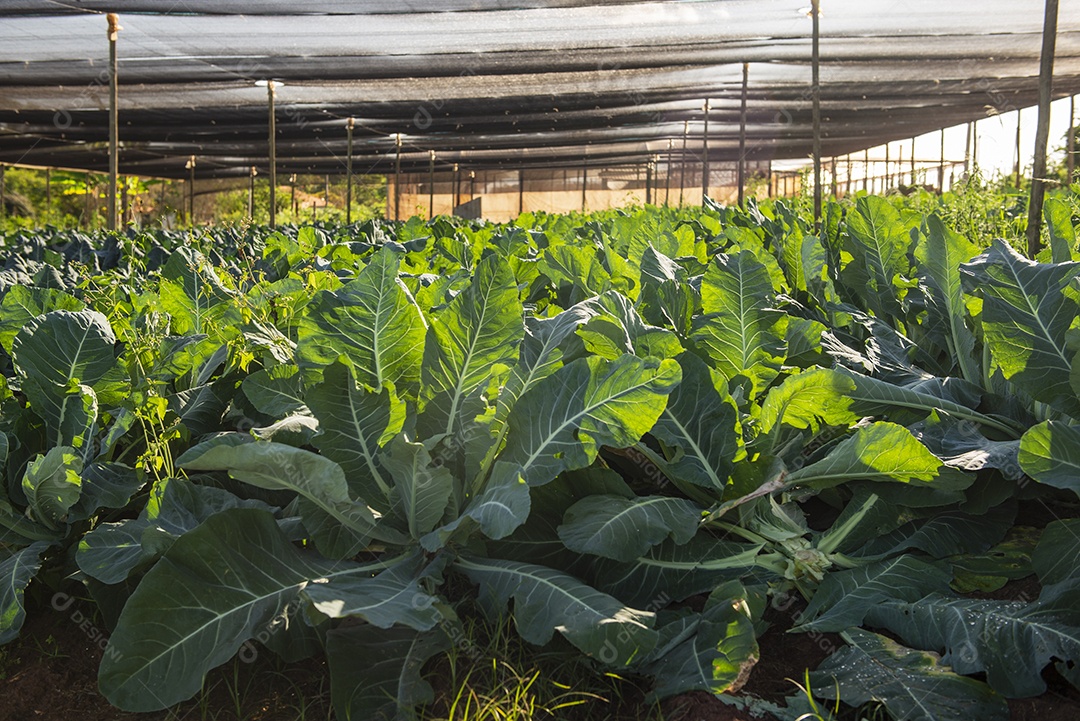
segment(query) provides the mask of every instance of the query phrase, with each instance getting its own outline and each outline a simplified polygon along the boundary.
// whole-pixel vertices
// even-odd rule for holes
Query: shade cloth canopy
[[[588,2],[577,0],[446,0],[423,4],[398,0],[286,2],[276,0],[0,0],[0,162],[107,170],[108,46],[104,11],[122,12],[119,45],[121,173],[186,178],[186,163],[193,154],[201,177],[240,175],[267,168],[267,88],[256,81],[276,81],[278,172],[344,173],[347,117],[355,117],[354,172],[390,172],[395,166],[395,133],[402,133],[402,170],[426,170],[433,149],[440,168],[612,167],[675,151],[701,153],[705,99],[709,99],[709,158],[720,162],[737,159],[743,63],[749,63],[747,155],[756,161],[806,157],[812,149],[810,0],[699,0]],[[821,87],[824,156],[839,155],[1036,103],[1043,14],[1042,0],[822,0]],[[1060,0],[1054,97],[1080,92],[1080,0]]]

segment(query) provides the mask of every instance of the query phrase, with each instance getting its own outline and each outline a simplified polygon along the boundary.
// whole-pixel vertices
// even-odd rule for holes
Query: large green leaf
[[[434,690],[420,675],[421,668],[428,659],[451,648],[452,638],[440,629],[425,633],[406,628],[380,629],[370,624],[334,628],[327,633],[326,651],[331,677],[331,697],[337,719],[341,721],[396,721],[410,718],[413,707],[434,701]]]
[[[1072,426],[1060,421],[1046,421],[1027,431],[1021,439],[1018,460],[1023,471],[1036,481],[1054,487],[1072,491],[1080,495],[1080,431]]]
[[[81,475],[81,489],[78,501],[70,509],[71,518],[81,520],[88,518],[101,508],[116,509],[123,508],[139,488],[145,483],[145,479],[132,468],[121,463],[111,462],[95,462],[84,466]]]
[[[427,550],[433,552],[446,545],[449,539],[458,534],[466,536],[476,526],[487,537],[494,540],[502,539],[510,535],[528,519],[531,506],[529,486],[524,481],[519,467],[509,463],[497,462],[492,474],[483,491],[472,499],[461,516],[424,537],[421,541]]]
[[[652,323],[669,327],[684,338],[690,334],[694,312],[698,304],[697,294],[688,282],[688,273],[669,257],[654,249],[651,242],[645,249],[641,258],[642,289],[641,296],[642,315]]]
[[[61,392],[74,382],[92,386],[106,376],[116,365],[114,346],[116,339],[107,319],[100,312],[88,310],[73,312],[58,310],[39,316],[28,322],[16,336],[12,344],[12,354],[16,367],[23,376],[33,378],[44,387]]]
[[[67,293],[56,289],[32,287],[17,285],[4,294],[0,307],[0,347],[10,354],[12,350],[12,342],[20,330],[30,321],[38,316],[55,310],[80,311],[85,308],[85,304]]]
[[[32,409],[45,420],[49,431],[49,441],[55,445],[70,446],[81,452],[91,451],[91,444],[98,418],[98,397],[89,385],[72,383],[66,388],[49,384],[31,376],[24,381],[23,388]]]
[[[433,465],[431,456],[423,444],[412,442],[403,434],[396,437],[388,446],[382,462],[394,482],[392,498],[402,517],[406,519],[408,529],[411,536],[418,540],[433,529],[442,518],[454,489],[454,480],[448,467]]]
[[[770,389],[762,404],[760,418],[761,430],[763,434],[771,433],[775,427],[784,426],[800,429],[809,428],[815,435],[822,425],[847,426],[858,420],[859,416],[850,410],[851,400],[846,394],[855,387],[848,377],[826,368],[814,368],[788,377],[780,385]]]
[[[737,408],[725,389],[714,384],[709,368],[696,356],[690,353],[682,353],[677,359],[682,370],[682,382],[670,395],[666,406],[651,433],[675,452],[668,458],[664,458],[663,471],[670,477],[719,491],[725,487],[739,449],[740,432]]]
[[[10,642],[17,637],[25,619],[24,593],[27,586],[36,574],[41,564],[41,556],[51,544],[44,541],[38,541],[24,548],[17,550],[0,562],[0,645]]]
[[[600,252],[594,247],[579,247],[566,243],[562,243],[547,248],[540,259],[540,270],[557,285],[568,286],[572,289],[569,298],[571,304],[586,298],[604,293],[612,288],[612,277],[599,258]]]
[[[330,548],[340,548],[335,535],[344,530],[353,534],[353,545],[358,547],[375,534],[375,518],[371,509],[361,500],[352,500],[342,467],[329,459],[311,452],[277,443],[261,442],[240,442],[227,436],[193,447],[177,460],[178,465],[189,470],[226,470],[236,479],[267,490],[284,490],[296,493],[310,504],[310,509],[319,513],[308,514],[302,506],[305,524],[326,555],[341,555],[337,552],[331,553]],[[334,521],[338,527],[322,522],[323,516]]]
[[[204,255],[190,246],[182,245],[171,254],[162,269],[162,277],[180,284],[188,297],[198,305],[212,305],[232,299],[233,293],[222,282],[215,272],[213,267]]]
[[[539,645],[548,643],[556,630],[583,652],[609,665],[624,666],[651,651],[657,641],[657,633],[651,629],[655,614],[627,607],[614,598],[600,592],[561,572],[537,565],[504,560],[462,557],[453,566],[481,586],[482,593],[496,608],[503,607],[513,598],[513,614],[518,633],[528,642]]]
[[[355,573],[341,576],[328,583],[318,579],[304,587],[303,596],[312,603],[316,610],[331,618],[358,617],[379,628],[389,628],[398,624],[422,631],[432,630],[442,617],[435,604],[437,600],[422,590],[418,576],[423,564],[423,558],[418,554],[400,560],[371,578],[365,573]]]
[[[172,333],[180,335],[195,333],[206,333],[219,337],[234,334],[238,331],[233,323],[241,321],[234,305],[230,301],[235,294],[225,286],[214,267],[204,255],[190,246],[183,245],[172,253],[162,269],[162,279],[158,287],[160,306],[169,314]]]
[[[1069,597],[1051,599],[1057,603],[963,599],[933,594],[913,602],[887,601],[870,608],[865,620],[868,625],[887,629],[914,647],[944,651],[942,661],[961,674],[985,673],[989,686],[1006,697],[1017,698],[1041,695],[1047,688],[1041,672],[1054,659],[1074,660],[1080,657],[1080,618],[1075,611],[1076,590],[1069,587]]]
[[[927,325],[948,328],[948,347],[959,366],[965,380],[980,384],[982,375],[975,353],[975,337],[964,321],[967,315],[960,271],[960,265],[969,261],[978,254],[978,248],[963,236],[947,228],[938,215],[932,214],[926,218],[927,232],[925,242],[916,247],[916,257],[922,265],[929,292],[929,300]]]
[[[850,551],[850,555],[860,558],[882,557],[916,549],[939,559],[959,554],[978,554],[984,552],[1003,539],[1015,520],[1016,510],[1014,505],[1004,504],[980,515],[974,515],[955,510],[949,510],[935,515],[929,518],[912,521],[860,545]]]
[[[652,428],[666,404],[667,396],[681,380],[681,369],[676,361],[669,359],[660,361],[625,355],[610,363],[598,357],[581,358],[565,366],[533,387],[515,406],[508,419],[509,428],[506,448],[500,458],[521,466],[524,476],[531,486],[547,483],[562,471],[585,467],[593,461],[601,445],[623,448],[631,446]]]
[[[309,305],[300,321],[297,355],[301,370],[322,368],[345,356],[361,383],[377,391],[387,382],[392,382],[402,397],[414,399],[417,393],[424,342],[425,322],[419,309],[398,276],[400,258],[390,247],[383,247],[353,281],[335,291],[320,291]]]
[[[469,288],[458,295],[432,322],[425,341],[422,372],[424,409],[418,421],[418,432],[424,437],[463,430],[484,409],[473,396],[491,378],[494,366],[502,365],[508,368],[518,360],[520,344],[524,336],[523,310],[512,270],[500,256],[492,254],[479,263]]]
[[[1040,264],[1023,257],[1002,240],[996,240],[989,250],[962,267],[965,288],[969,293],[981,295],[983,301],[981,319],[985,341],[1006,378],[1034,397],[1080,419],[1080,403],[1070,385],[1070,377],[1072,354],[1066,346],[1066,334],[1080,309],[1074,292],[1067,289],[1080,272],[1079,263]]]
[[[174,478],[167,481],[163,492],[154,491],[159,502],[144,507],[137,518],[110,523],[101,523],[80,539],[76,559],[79,568],[88,575],[106,584],[116,584],[121,582],[137,569],[152,562],[165,553],[176,539],[195,528],[212,515],[234,508],[254,508],[270,511],[271,507],[256,499],[243,500],[225,490]],[[85,486],[93,483],[94,466],[90,466],[84,478],[84,497],[88,491]]]
[[[1068,201],[1056,198],[1046,198],[1043,213],[1050,238],[1051,254],[1054,263],[1068,262],[1074,260],[1073,252],[1077,244],[1076,231],[1072,223],[1073,210]]]
[[[885,413],[893,409],[907,409],[928,414],[934,410],[957,419],[968,421],[996,429],[1012,438],[1019,438],[1024,430],[1023,426],[1013,421],[980,413],[968,407],[941,397],[842,369],[828,371],[844,377],[838,383],[847,384],[843,394],[852,402],[851,409],[859,414],[874,414]]]
[[[610,291],[601,295],[583,302],[583,306],[594,312],[595,316],[586,321],[577,330],[577,336],[581,338],[586,351],[613,361],[625,352],[642,357],[674,358],[683,352],[683,347],[676,334],[665,328],[646,324],[632,301],[618,292]]]
[[[670,537],[676,544],[686,544],[696,534],[702,511],[699,506],[686,499],[666,496],[635,497],[631,499],[610,495],[592,495],[574,504],[566,513],[563,525],[558,528],[559,537],[568,548],[579,553],[587,553],[626,562],[632,561]]]
[[[115,705],[127,711],[155,711],[191,697],[198,692],[207,671],[231,658],[244,643],[265,628],[310,585],[318,585],[324,597],[337,581],[351,585],[381,569],[384,564],[327,563],[314,557],[302,555],[283,535],[269,512],[251,509],[234,509],[211,516],[201,526],[179,538],[143,579],[124,608],[100,666],[99,689]]]
[[[907,253],[910,237],[897,209],[887,199],[871,196],[857,199],[855,211],[847,216],[848,241],[844,247],[853,257],[844,274],[852,291],[862,297],[867,307],[883,320],[888,321],[900,318],[902,313],[898,280],[907,275],[909,268]]]
[[[824,244],[817,237],[809,235],[802,240],[801,257],[807,292],[816,300],[819,307],[823,309],[839,302],[839,298],[829,271],[829,254]]]
[[[974,479],[946,466],[902,426],[886,422],[878,422],[857,429],[855,434],[838,445],[824,458],[789,474],[785,480],[792,485],[807,485],[817,488],[826,488],[846,481],[859,480],[887,481],[930,484],[940,490],[956,490],[966,488]]]
[[[636,607],[645,608],[663,608],[673,601],[679,601],[696,594],[709,592],[721,581],[734,579],[748,573],[753,567],[762,546],[717,539],[705,533],[700,533],[683,546],[668,540],[628,563],[605,561],[591,564],[590,577],[596,587]]]
[[[984,683],[955,674],[933,653],[909,649],[883,636],[852,628],[845,634],[849,644],[832,655],[811,675],[812,691],[817,696],[834,699],[838,687],[841,700],[856,707],[875,701],[884,705],[891,717],[900,721],[1009,721],[1009,710],[1004,699],[996,694]]]
[[[274,418],[283,418],[290,415],[303,412],[306,406],[302,389],[302,376],[294,365],[278,365],[256,371],[244,378],[241,385],[244,393],[257,410]]]
[[[81,492],[81,475],[83,462],[71,447],[56,446],[43,456],[38,456],[28,464],[22,482],[22,488],[27,500],[29,517],[52,529],[60,528],[68,519],[68,510],[78,502]]]
[[[723,376],[729,380],[741,375],[749,379],[755,395],[760,392],[778,375],[784,357],[784,328],[787,316],[772,307],[772,285],[766,268],[748,251],[744,250],[735,255],[719,255],[709,267],[702,280],[701,292],[704,315],[696,318],[693,338]]]
[[[821,584],[801,618],[801,622],[797,629],[801,631],[834,632],[861,625],[867,614],[880,603],[891,600],[915,601],[933,592],[947,593],[951,573],[908,554],[898,558],[880,561],[864,566],[829,574]]]
[[[745,591],[737,581],[720,585],[711,593],[699,618],[689,634],[659,658],[646,666],[644,670],[657,680],[650,697],[662,699],[678,694],[698,690],[716,695],[737,692],[748,680],[751,670],[758,659],[759,651]]]
[[[396,398],[391,387],[385,386],[376,393],[358,387],[349,370],[344,364],[334,363],[324,370],[322,382],[310,390],[305,397],[306,403],[319,421],[320,434],[312,442],[326,457],[341,465],[351,490],[381,512],[388,510],[392,483],[379,457],[379,449],[400,432],[405,419],[405,404]]]
[[[520,349],[520,358],[511,370],[497,398],[495,412],[489,427],[495,438],[488,452],[491,459],[501,449],[509,428],[506,421],[518,400],[534,386],[563,366],[561,344],[582,324],[598,313],[593,304],[582,302],[550,318],[538,318],[530,316],[525,319],[525,334]]]
[[[1064,519],[1054,521],[1046,526],[1031,557],[1031,566],[1037,574],[1041,583],[1045,585],[1055,584],[1080,576],[1080,519]]]

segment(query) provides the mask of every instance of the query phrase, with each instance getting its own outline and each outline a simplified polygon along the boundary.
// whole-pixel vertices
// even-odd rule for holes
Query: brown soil
[[[698,691],[682,695],[669,700],[664,705],[665,721],[773,721],[773,716],[762,717],[754,716],[725,704],[709,693],[702,691]]]
[[[835,634],[789,634],[784,631],[791,626],[795,612],[802,610],[800,605],[794,605],[785,611],[769,608],[764,617],[773,625],[758,639],[760,656],[740,694],[752,696],[781,704],[785,698],[799,693],[795,683],[804,684],[806,669],[813,670],[828,656],[844,644]],[[708,693],[696,692],[668,700],[664,706],[667,721],[775,721],[772,715],[759,717],[734,709]]]
[[[1011,721],[1075,721],[1080,718],[1080,693],[1051,668],[1044,672],[1043,677],[1047,682],[1048,691],[1040,697],[1025,699],[1012,699],[1008,701]]]
[[[327,669],[321,660],[285,665],[265,651],[254,664],[231,662],[210,674],[203,697],[159,713],[136,714],[117,711],[98,693],[95,679],[102,652],[98,642],[103,624],[89,605],[78,604],[66,610],[32,613],[19,640],[0,648],[0,721],[230,721],[236,719],[256,721],[332,720]],[[768,610],[765,617],[773,624],[759,640],[761,655],[741,693],[781,703],[784,698],[798,692],[793,682],[803,683],[806,668],[814,669],[843,642],[832,634],[785,634],[795,608],[786,611]],[[1049,691],[1038,698],[1009,700],[1011,721],[1075,721],[1080,718],[1080,693],[1050,666],[1044,674]],[[706,692],[694,692],[663,701],[662,709],[664,721],[776,721],[772,716],[756,717],[727,705]],[[656,718],[644,704],[644,690],[633,687],[629,678],[612,705],[599,704],[587,718],[634,721]],[[1005,600],[1038,593],[1038,585],[1030,579],[1021,579],[990,595]],[[440,674],[436,671],[431,680],[437,684]]]
[[[322,662],[313,661],[285,666],[264,651],[254,663],[231,662],[212,672],[207,679],[204,696],[163,712],[140,714],[122,712],[113,707],[98,693],[96,677],[102,653],[104,626],[90,605],[76,604],[64,611],[31,612],[18,640],[0,648],[0,721],[201,721],[294,721],[299,718],[314,721],[330,719],[328,672]]]

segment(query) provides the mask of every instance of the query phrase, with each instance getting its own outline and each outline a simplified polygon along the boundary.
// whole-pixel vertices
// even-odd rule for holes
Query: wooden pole
[[[297,178],[296,174],[290,174],[290,205],[294,217],[297,221],[299,220],[297,203],[296,198],[296,184]]]
[[[670,206],[670,186],[673,148],[674,140],[669,137],[668,144],[668,150],[665,161],[665,198],[664,203],[665,207]]]
[[[118,156],[118,81],[117,44],[118,32],[122,29],[119,24],[118,15],[114,13],[107,13],[109,49],[109,90],[110,94],[109,107],[109,171],[108,216],[107,226],[108,230],[115,231],[118,225],[117,212]]]
[[[652,192],[653,170],[653,165],[652,161],[646,161],[646,196],[645,201],[646,205],[652,204]]]
[[[916,139],[912,137],[912,142],[910,164],[910,185],[914,187],[917,183],[916,154]]]
[[[966,130],[964,164],[964,173],[965,177],[970,173],[971,163],[971,154],[973,130],[972,123],[968,122]]]
[[[684,121],[684,127],[682,148],[680,176],[680,183],[679,206],[682,207],[684,203],[685,177],[686,171],[687,145],[689,121]]]
[[[1043,39],[1041,55],[1037,129],[1031,181],[1031,197],[1028,209],[1028,219],[1027,234],[1029,256],[1034,258],[1041,247],[1041,229],[1043,204],[1046,188],[1046,160],[1048,145],[1053,82],[1054,53],[1055,55],[1059,0],[1046,0],[1044,18]]]
[[[429,220],[434,218],[434,199],[435,177],[435,168],[436,152],[432,148],[429,152]]]
[[[706,98],[703,108],[704,117],[703,132],[703,146],[702,167],[703,171],[702,182],[702,205],[704,205],[704,199],[708,194],[710,175],[709,150],[709,133],[708,129],[709,123],[709,116],[711,108],[709,100]]]
[[[831,183],[831,196],[835,199],[838,193],[837,166],[836,158],[834,155],[831,159],[830,167]]]
[[[268,140],[269,150],[269,226],[273,229],[276,225],[276,163],[277,159],[276,150],[276,125],[275,102],[275,85],[273,80],[267,81],[269,124]]]
[[[6,166],[0,164],[0,218],[6,217]]]
[[[891,179],[890,174],[890,143],[885,143],[885,165],[884,174],[883,191],[887,192],[889,188],[889,183]]]
[[[1022,162],[1021,129],[1022,109],[1017,109],[1017,116],[1016,134],[1015,145],[1015,169],[1014,186],[1019,190],[1021,186],[1021,180]]]
[[[120,221],[121,227],[127,227],[130,223],[131,219],[130,208],[130,195],[126,176],[120,179],[121,191],[121,212]]]
[[[401,171],[401,159],[402,135],[400,132],[396,134],[395,143],[395,170],[394,193],[394,214],[395,220],[400,220],[400,193]]]
[[[820,100],[820,0],[812,0],[811,7],[813,28],[812,33],[812,101],[814,180],[814,222],[815,232],[819,232],[821,225],[822,201],[821,174],[821,123]]]
[[[255,179],[257,172],[256,166],[250,166],[249,177],[249,187],[248,210],[248,218],[254,223],[255,203]]]
[[[189,159],[186,166],[189,170],[188,190],[189,200],[188,224],[194,226],[195,221],[194,214],[194,190],[195,178],[196,156],[192,155]]]
[[[353,135],[355,124],[355,118],[349,117],[346,124],[347,136],[347,147],[346,170],[347,181],[346,186],[346,224],[351,224],[352,194],[353,166]]]
[[[743,62],[742,67],[742,77],[740,123],[738,172],[738,204],[740,208],[745,208],[745,202],[746,146],[748,79],[749,62]]]
[[[851,194],[852,166],[851,154],[849,153],[846,157],[845,186],[845,198]]]
[[[1076,173],[1077,165],[1077,118],[1076,95],[1069,96],[1069,136],[1065,142],[1065,185],[1071,185],[1072,181]],[[0,191],[0,196],[2,196],[2,191]],[[4,211],[0,209],[0,214]]]
[[[864,165],[863,192],[869,192],[869,179],[870,175],[869,154],[868,149],[864,149]]]
[[[518,205],[518,215],[520,216],[524,211],[524,170],[519,168],[518,175],[519,192]]]
[[[584,160],[582,168],[582,178],[581,201],[581,212],[586,213],[586,201],[587,179],[587,169],[588,171],[587,159]]]
[[[46,200],[44,218],[46,226],[50,222],[51,218],[52,201],[51,184],[51,169],[46,167],[45,172]]]
[[[945,151],[946,140],[944,127],[940,132],[940,153],[939,176],[939,195],[943,194],[945,189],[945,166],[946,162]]]
[[[972,167],[973,171],[977,172],[979,168],[978,157],[978,142],[979,138],[978,133],[978,121],[973,122],[972,135]]]
[[[460,204],[460,179],[459,166],[456,162],[453,166],[454,178],[453,184],[454,204],[455,211]]]

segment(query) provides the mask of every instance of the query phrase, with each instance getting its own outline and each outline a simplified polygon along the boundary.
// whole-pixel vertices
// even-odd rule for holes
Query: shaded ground
[[[124,713],[111,706],[97,691],[97,670],[102,654],[104,627],[88,605],[77,604],[61,613],[53,610],[30,614],[19,640],[0,648],[0,721],[225,721],[240,718],[251,721],[313,721],[331,719],[328,676],[324,663],[317,661],[285,666],[264,653],[253,663],[231,662],[210,674],[203,697],[163,712],[147,714]]]
[[[209,675],[203,696],[164,712],[145,714],[122,713],[110,705],[97,693],[96,676],[104,644],[101,620],[96,619],[90,606],[77,604],[61,613],[50,609],[30,615],[19,640],[0,649],[0,721],[226,721],[240,719],[247,721],[328,721],[332,719],[327,668],[322,660],[287,665],[265,652],[253,664],[232,661]],[[611,721],[776,721],[770,716],[758,717],[735,709],[701,691],[663,701],[660,711],[644,703],[645,691],[631,679],[622,679],[586,690],[597,695],[551,714],[535,713],[534,719]],[[813,669],[840,644],[839,638],[830,634],[784,634],[792,612],[770,609],[766,616],[774,625],[758,640],[762,654],[742,693],[778,702],[798,691],[792,681],[803,682],[805,668]],[[1049,690],[1042,697],[1009,701],[1012,721],[1075,721],[1080,718],[1080,694],[1051,667],[1044,674]],[[1038,593],[1037,583],[1027,579],[1012,583],[991,595],[1003,599]],[[440,695],[447,692],[449,671],[441,661],[429,676]],[[582,678],[571,669],[564,682]],[[430,718],[441,718],[437,708]],[[559,682],[555,679],[545,678],[543,683]]]

